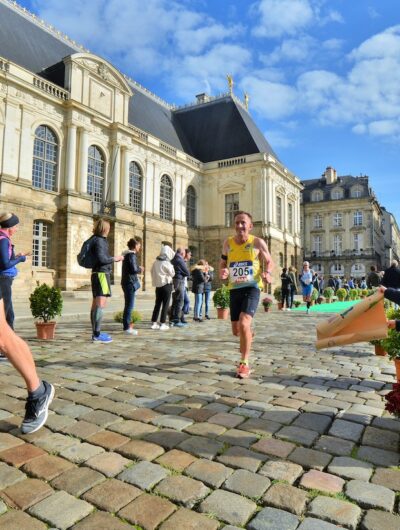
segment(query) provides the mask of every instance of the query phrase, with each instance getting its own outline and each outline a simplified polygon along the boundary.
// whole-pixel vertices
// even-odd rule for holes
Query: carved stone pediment
[[[237,192],[244,191],[246,187],[244,183],[242,182],[235,181],[231,181],[226,183],[218,185],[218,192],[225,193],[232,193]]]
[[[72,61],[76,64],[84,68],[102,80],[118,88],[122,91],[131,95],[132,92],[122,74],[110,64],[107,63],[99,57],[89,54],[85,54],[75,54],[71,56]]]

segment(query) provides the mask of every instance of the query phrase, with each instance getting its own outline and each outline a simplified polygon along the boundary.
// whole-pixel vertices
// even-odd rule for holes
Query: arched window
[[[129,203],[133,210],[138,213],[142,213],[142,194],[143,184],[142,173],[137,163],[131,162],[129,166]]]
[[[312,196],[312,200],[313,202],[317,202],[322,201],[323,197],[322,192],[319,190],[317,190],[313,192]]]
[[[34,188],[55,191],[56,187],[58,150],[58,144],[56,135],[50,128],[45,125],[41,125],[35,130],[35,135],[33,153],[32,180],[32,184]]]
[[[33,224],[33,233],[32,256],[32,265],[35,267],[50,267],[51,234],[51,224],[40,220],[35,220]]]
[[[189,227],[196,227],[196,192],[193,186],[189,186],[187,189],[186,200],[186,222]]]
[[[356,186],[351,189],[351,197],[354,198],[358,198],[362,197],[363,193],[363,192],[362,188]]]
[[[341,188],[337,188],[333,190],[332,189],[331,195],[331,199],[334,200],[338,200],[343,198],[343,191]]]
[[[172,221],[172,205],[173,191],[171,179],[165,174],[161,177],[160,190],[160,215],[161,219]]]
[[[94,145],[91,145],[88,150],[88,168],[87,189],[87,193],[92,196],[93,203],[101,204],[103,201],[104,179],[104,158],[102,153],[98,147]]]

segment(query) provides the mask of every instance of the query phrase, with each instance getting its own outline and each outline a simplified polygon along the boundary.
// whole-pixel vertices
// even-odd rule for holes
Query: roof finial
[[[233,78],[231,74],[227,74],[226,78],[227,78],[228,83],[229,91],[232,96],[233,93],[233,87],[234,83]]]
[[[245,92],[244,95],[244,104],[247,111],[248,111],[249,107],[249,96],[247,92]]]

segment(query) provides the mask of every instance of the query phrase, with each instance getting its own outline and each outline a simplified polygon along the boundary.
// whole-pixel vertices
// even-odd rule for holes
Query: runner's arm
[[[260,263],[264,263],[265,270],[262,274],[262,278],[268,283],[272,283],[272,272],[274,268],[274,263],[270,254],[267,246],[264,240],[260,238],[257,238],[257,247],[259,250],[260,258]]]

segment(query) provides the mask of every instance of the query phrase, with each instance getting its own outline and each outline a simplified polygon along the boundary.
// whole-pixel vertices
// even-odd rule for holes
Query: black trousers
[[[14,313],[12,301],[12,287],[13,277],[5,276],[0,276],[0,288],[2,296],[4,303],[4,308],[6,320],[9,326],[13,329],[14,327]]]
[[[172,321],[177,322],[181,320],[183,305],[184,305],[185,283],[184,279],[174,279],[174,288],[175,290],[174,295],[174,299],[172,307]]]
[[[156,288],[156,300],[152,316],[152,322],[157,322],[159,313],[161,307],[161,315],[160,322],[165,323],[166,321],[167,313],[169,306],[172,290],[172,284],[167,284],[163,286]]]

